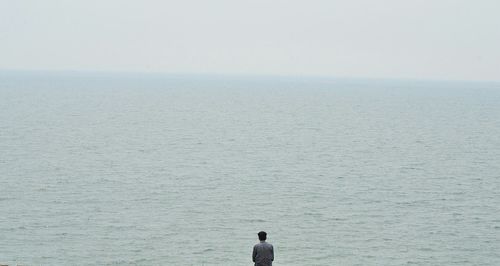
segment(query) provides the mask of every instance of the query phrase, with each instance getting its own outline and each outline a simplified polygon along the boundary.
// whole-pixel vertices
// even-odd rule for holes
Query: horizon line
[[[178,72],[156,71],[128,70],[106,70],[74,69],[30,69],[0,68],[0,73],[38,73],[59,74],[68,73],[66,74],[89,75],[135,75],[163,77],[172,76],[186,77],[189,76],[208,77],[245,78],[282,78],[326,80],[351,80],[396,81],[443,82],[491,83],[500,83],[500,80],[485,80],[433,78],[399,77],[379,77],[357,76],[347,76],[300,74],[295,74],[259,73],[247,73],[225,72]]]

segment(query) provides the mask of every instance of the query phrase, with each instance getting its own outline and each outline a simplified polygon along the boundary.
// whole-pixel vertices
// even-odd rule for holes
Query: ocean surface
[[[275,246],[275,265],[500,265],[500,83],[482,82],[449,82],[402,80],[369,80],[284,77],[154,75],[98,73],[0,72],[0,263],[15,265],[252,265],[251,254],[259,230],[268,231],[268,241]]]

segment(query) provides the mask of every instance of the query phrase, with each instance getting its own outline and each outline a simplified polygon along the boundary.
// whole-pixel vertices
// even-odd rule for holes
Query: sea
[[[160,74],[86,72],[1,71],[0,76],[0,265],[252,265],[252,246],[258,242],[257,232],[266,231],[275,253],[274,265],[500,265],[500,82],[444,81],[397,79],[357,79],[326,77]]]

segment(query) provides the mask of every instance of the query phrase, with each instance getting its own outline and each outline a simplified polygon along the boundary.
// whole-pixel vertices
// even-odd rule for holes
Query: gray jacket
[[[265,241],[261,241],[260,243],[256,244],[253,248],[253,253],[252,257],[254,262],[255,262],[255,266],[272,266],[272,262],[274,259],[274,255],[273,246]]]

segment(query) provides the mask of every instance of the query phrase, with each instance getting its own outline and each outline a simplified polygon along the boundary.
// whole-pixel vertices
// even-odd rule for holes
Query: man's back
[[[272,266],[272,262],[274,259],[274,255],[273,246],[265,241],[261,241],[261,242],[255,245],[253,249],[253,261],[255,262],[255,266]]]

